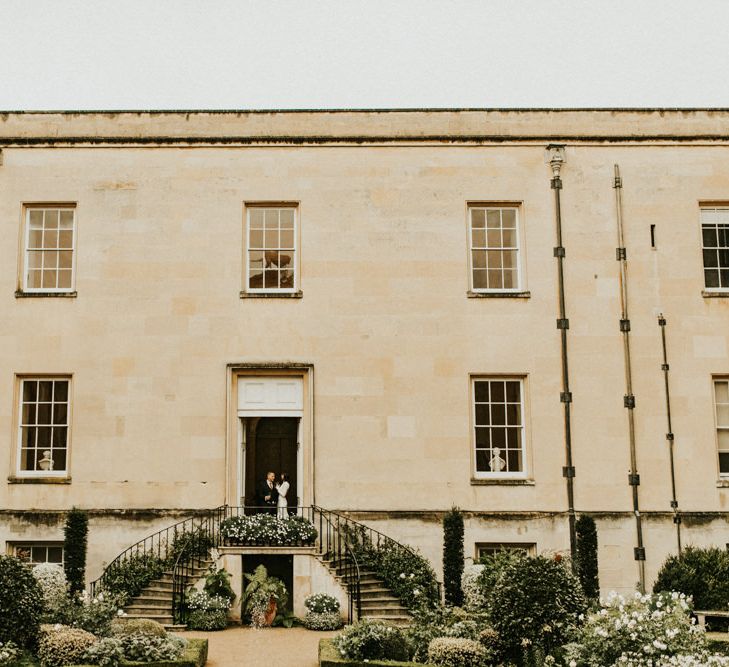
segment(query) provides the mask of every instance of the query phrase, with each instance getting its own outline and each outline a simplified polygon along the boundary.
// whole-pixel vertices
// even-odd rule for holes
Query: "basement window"
[[[490,543],[476,543],[475,548],[475,560],[477,562],[486,556],[491,556],[501,552],[522,552],[530,556],[536,555],[536,543],[492,542]]]
[[[64,561],[64,553],[63,542],[56,542],[36,541],[38,542],[16,543],[11,544],[11,551],[13,555],[24,562],[33,566],[44,563],[63,565]]]

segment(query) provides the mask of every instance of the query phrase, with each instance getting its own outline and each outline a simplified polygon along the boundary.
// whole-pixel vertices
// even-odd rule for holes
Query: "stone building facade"
[[[288,471],[297,503],[341,510],[403,542],[416,546],[440,568],[443,512],[456,505],[466,511],[466,555],[504,546],[541,552],[570,551],[570,509],[597,518],[602,588],[630,590],[642,574],[648,586],[664,558],[682,544],[724,545],[729,539],[729,110],[425,110],[421,111],[0,113],[0,463],[7,473],[0,485],[0,547],[36,560],[59,560],[63,511],[75,505],[90,510],[89,578],[132,542],[200,509],[250,503],[264,470]],[[623,239],[618,238],[615,164],[621,177]],[[625,338],[629,326],[631,388],[626,388]],[[667,439],[666,376],[669,390],[673,440]],[[566,455],[566,408],[569,413],[571,462]],[[563,359],[568,363],[569,397],[563,381]],[[662,331],[666,335],[667,373],[663,367]],[[565,310],[560,313],[560,263]]]

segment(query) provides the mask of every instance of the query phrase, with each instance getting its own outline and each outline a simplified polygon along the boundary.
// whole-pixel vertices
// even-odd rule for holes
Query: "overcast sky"
[[[300,108],[482,107],[729,106],[729,0],[335,0],[0,0],[0,109],[203,109]]]

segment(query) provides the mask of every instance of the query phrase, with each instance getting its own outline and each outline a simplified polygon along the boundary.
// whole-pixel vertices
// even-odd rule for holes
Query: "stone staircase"
[[[163,573],[161,577],[152,581],[134,598],[125,606],[124,610],[128,618],[142,618],[149,619],[159,622],[168,630],[184,630],[186,626],[174,625],[172,612],[173,594],[173,572],[170,570]],[[185,588],[189,587],[206,574],[212,562],[211,560],[196,560],[190,576],[186,577]]]
[[[385,621],[394,625],[403,626],[411,625],[412,617],[406,608],[402,606],[401,602],[374,572],[364,570],[360,570],[361,618],[366,618]],[[346,575],[346,562],[322,556],[319,560],[325,565],[338,581],[345,591],[350,581]]]

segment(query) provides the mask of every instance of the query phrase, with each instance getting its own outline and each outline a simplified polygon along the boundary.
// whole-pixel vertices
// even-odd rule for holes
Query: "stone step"
[[[158,607],[167,608],[171,606],[172,601],[172,597],[159,597],[139,596],[129,602],[125,607],[128,608],[140,606],[151,607]]]
[[[362,598],[360,601],[362,608],[372,609],[373,608],[392,608],[405,609],[398,598],[381,596],[382,597]]]
[[[157,594],[168,593],[172,596],[173,587],[172,582],[166,583],[168,582],[152,582],[149,586],[145,587],[140,593],[141,596],[147,592]]]
[[[147,614],[168,615],[172,614],[171,605],[162,607],[153,605],[139,604],[133,604],[125,607],[125,612],[128,614]]]
[[[187,630],[187,626],[186,625],[164,624],[164,628],[169,632],[179,632]]]
[[[367,588],[360,586],[360,595],[363,599],[366,598],[378,597],[382,595],[387,596],[392,594],[391,590],[383,586]]]
[[[149,619],[154,620],[164,625],[172,624],[173,617],[171,613],[167,614],[151,614],[132,612],[134,613],[127,613],[126,618],[129,619]]]

